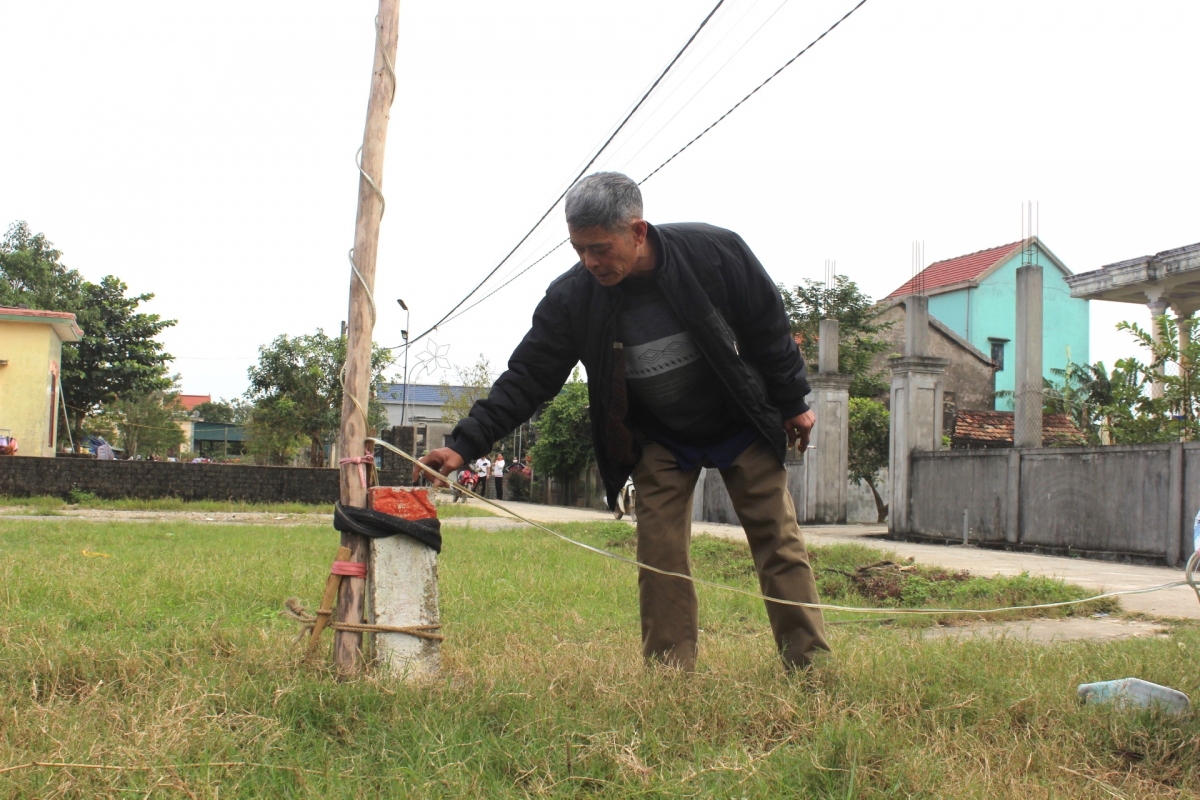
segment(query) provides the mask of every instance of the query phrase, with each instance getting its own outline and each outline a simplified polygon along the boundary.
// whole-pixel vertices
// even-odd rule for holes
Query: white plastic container
[[[1145,707],[1159,706],[1166,712],[1178,714],[1188,711],[1190,707],[1189,698],[1183,693],[1174,689],[1136,678],[1121,679],[1094,683],[1082,684],[1078,687],[1078,696],[1083,703],[1110,703],[1120,707]]]

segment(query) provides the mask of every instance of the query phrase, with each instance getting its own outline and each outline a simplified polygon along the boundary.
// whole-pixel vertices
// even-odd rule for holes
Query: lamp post
[[[406,313],[406,328],[401,332],[404,342],[405,352],[402,397],[402,406],[401,425],[403,426],[405,422],[407,403],[407,385],[408,363],[408,344],[410,325],[410,312],[408,307],[402,299],[397,299],[397,302]]]

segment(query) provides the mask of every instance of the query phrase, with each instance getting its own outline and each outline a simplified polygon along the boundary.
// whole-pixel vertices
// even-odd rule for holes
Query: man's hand
[[[799,441],[799,452],[805,452],[808,447],[812,428],[816,420],[815,413],[810,409],[802,414],[784,421],[784,427],[787,433],[790,448],[795,446]]]
[[[443,475],[448,475],[464,466],[464,460],[457,452],[447,447],[443,447],[431,451],[418,461],[423,464],[439,472]],[[413,472],[413,483],[417,484],[422,475],[428,476],[427,472],[414,465]],[[448,486],[447,481],[438,481],[431,478],[436,486]]]

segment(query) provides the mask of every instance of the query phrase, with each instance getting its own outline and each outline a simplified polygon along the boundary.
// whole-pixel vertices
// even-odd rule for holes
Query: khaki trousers
[[[812,603],[819,602],[816,585],[787,485],[787,473],[767,444],[758,440],[721,473],[748,540],[764,596]],[[700,467],[684,472],[666,447],[649,441],[643,447],[641,460],[633,471],[636,499],[638,560],[657,568],[689,575],[692,502]],[[698,633],[698,605],[694,583],[641,569],[638,576],[644,658],[689,671],[695,669]],[[767,602],[766,607],[778,651],[788,669],[808,667],[816,651],[828,651],[821,611]]]

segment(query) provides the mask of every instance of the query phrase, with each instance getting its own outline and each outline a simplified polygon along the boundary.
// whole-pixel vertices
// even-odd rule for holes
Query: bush
[[[504,479],[506,499],[518,502],[527,502],[530,497],[530,481],[525,475],[515,470],[507,473]]]
[[[73,487],[67,491],[64,497],[65,501],[69,504],[76,505],[81,505],[94,502],[99,499],[97,495],[89,491],[79,489],[78,487]]]

